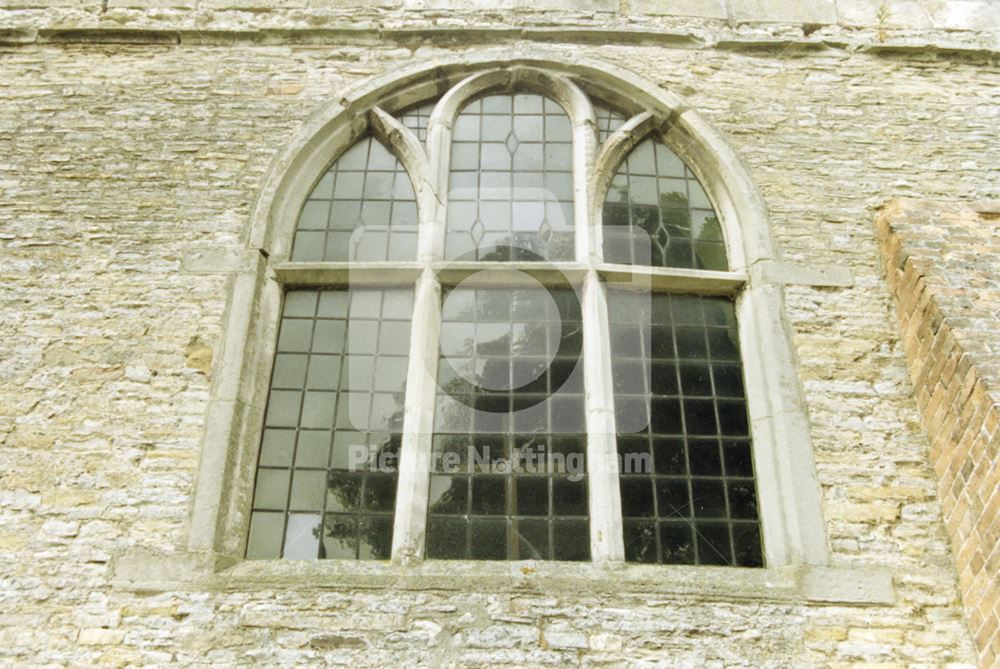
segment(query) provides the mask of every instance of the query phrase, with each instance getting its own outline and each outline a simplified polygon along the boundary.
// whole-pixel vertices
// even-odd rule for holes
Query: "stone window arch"
[[[255,477],[282,312],[292,291],[313,291],[313,309],[320,309],[321,291],[351,286],[412,289],[412,325],[402,415],[399,470],[391,546],[386,556],[402,564],[422,560],[426,553],[435,428],[436,371],[442,324],[442,291],[471,280],[471,290],[532,280],[549,287],[563,281],[576,290],[580,302],[587,460],[588,560],[602,565],[626,561],[629,518],[624,514],[616,435],[620,408],[616,404],[607,287],[640,285],[653,294],[723,296],[732,299],[743,366],[765,565],[826,565],[827,547],[805,411],[784,318],[782,284],[772,280],[775,257],[763,202],[745,168],[719,135],[679,98],[620,70],[548,59],[522,60],[486,56],[429,70],[417,69],[370,82],[314,115],[276,160],[254,208],[245,264],[234,280],[209,411],[187,549],[219,556],[226,562],[244,558],[251,522]],[[557,104],[569,119],[572,254],[555,258],[504,259],[490,271],[502,275],[477,285],[478,260],[446,257],[455,122],[467,105],[488,95],[515,95],[521,93],[543,96]],[[303,202],[325,200],[311,197],[334,161],[344,159],[359,141],[399,162],[385,172],[408,175],[411,187],[393,195],[415,204],[418,231],[411,255],[374,260],[358,256],[332,261],[323,254],[295,256],[302,235]],[[705,238],[689,233],[674,257],[665,232],[672,222],[627,213],[627,228],[647,232],[657,261],[638,262],[634,246],[627,257],[609,258],[608,191],[625,174],[625,203],[638,200],[639,181],[653,177],[701,189],[697,208],[689,191],[684,206],[715,213]],[[677,174],[648,174],[628,162],[635,152],[649,150],[655,164],[674,155],[681,165]],[[362,224],[336,231],[352,235]]]

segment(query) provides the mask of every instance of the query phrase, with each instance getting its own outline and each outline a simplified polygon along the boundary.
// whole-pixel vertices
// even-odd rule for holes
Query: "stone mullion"
[[[591,545],[592,560],[600,563],[624,561],[624,552],[616,440],[616,424],[614,411],[611,360],[610,334],[606,293],[597,272],[592,270],[588,275],[583,287],[582,308],[584,343],[583,349],[587,438],[587,458]]]
[[[436,391],[437,354],[439,345],[441,290],[432,270],[428,267],[416,283],[409,359],[404,407],[403,433],[401,447],[392,551],[392,560],[402,561],[423,556],[429,488],[429,478]]]
[[[416,284],[407,383],[392,552],[392,559],[398,562],[424,557],[436,393],[442,292],[435,266],[443,257],[447,203],[448,172],[450,155],[451,121],[441,122],[439,114],[433,114],[428,126],[426,172],[414,180],[427,185],[426,195],[419,203],[418,261],[423,268]]]

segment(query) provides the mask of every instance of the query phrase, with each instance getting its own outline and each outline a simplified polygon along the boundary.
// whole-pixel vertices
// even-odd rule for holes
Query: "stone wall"
[[[744,0],[283,0],[274,4],[257,0],[1,0],[0,8],[17,11],[46,22],[72,17],[72,26],[121,23],[139,18],[149,21],[171,21],[186,16],[204,23],[228,14],[230,20],[242,13],[244,21],[260,25],[262,15],[284,15],[284,21],[311,18],[314,24],[337,18],[366,21],[397,20],[405,13],[407,23],[419,15],[426,20],[465,21],[470,13],[481,12],[494,16],[502,24],[534,14],[571,13],[578,17],[591,16],[641,22],[656,16],[714,20],[731,24],[808,24],[812,31],[828,26],[881,31],[902,30],[933,30],[995,32],[1000,18],[1000,8],[989,0]],[[549,16],[556,24],[566,20]],[[497,17],[496,12],[506,10],[510,13]]]
[[[0,458],[0,662],[17,665],[264,664],[338,666],[882,666],[971,666],[977,658],[961,607],[935,479],[872,229],[875,208],[893,195],[979,199],[997,187],[990,160],[998,153],[998,73],[986,33],[891,33],[880,43],[876,29],[755,27],[749,33],[727,23],[662,17],[607,21],[597,12],[550,15],[544,23],[518,12],[437,16],[369,6],[349,23],[350,8],[309,11],[124,10],[71,2],[37,10],[4,0],[0,54]],[[418,589],[227,582],[144,591],[112,585],[109,565],[127,549],[141,547],[170,552],[183,547],[212,365],[230,276],[243,248],[249,209],[272,158],[315,108],[365,78],[486,48],[520,54],[603,59],[682,95],[728,137],[762,189],[786,260],[817,275],[834,268],[851,276],[847,282],[793,281],[786,298],[806,393],[833,566],[887,569],[894,580],[895,600],[867,605],[692,592],[670,596],[627,589],[516,587],[456,591],[430,585]],[[625,25],[640,34],[614,36]]]
[[[962,205],[903,200],[888,205],[879,218],[879,238],[885,258],[889,282],[896,299],[905,347],[923,423],[931,439],[931,458],[935,468],[944,518],[952,541],[965,608],[983,667],[994,666],[1000,656],[1000,408],[996,395],[1000,378],[1000,321],[1000,226],[1000,205],[993,203]]]

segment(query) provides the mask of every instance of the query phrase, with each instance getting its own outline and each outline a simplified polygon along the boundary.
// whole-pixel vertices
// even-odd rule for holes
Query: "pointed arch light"
[[[586,554],[598,564],[633,560],[670,561],[680,535],[657,529],[657,514],[629,508],[618,460],[623,407],[613,318],[623,301],[611,295],[617,288],[654,294],[647,309],[673,315],[652,328],[673,327],[673,358],[646,357],[649,365],[673,366],[683,395],[684,367],[698,367],[681,352],[684,336],[702,336],[703,355],[722,370],[707,372],[717,387],[732,364],[722,351],[730,344],[742,352],[747,421],[736,441],[751,436],[763,554],[741,558],[731,545],[744,525],[730,521],[726,540],[705,540],[693,516],[695,552],[729,546],[724,563],[782,565],[826,563],[826,543],[805,413],[783,315],[782,289],[755,272],[755,263],[773,258],[766,209],[745,168],[718,134],[676,97],[615,68],[575,63],[484,58],[432,69],[415,69],[370,82],[317,113],[277,159],[254,207],[248,243],[252,255],[231,294],[223,358],[234,361],[217,382],[204,444],[189,547],[241,557],[249,529],[254,477],[277,339],[278,314],[291,291],[349,287],[391,292],[405,285],[413,307],[401,412],[399,472],[388,557],[401,562],[423,559],[427,544],[443,294],[461,282],[486,272],[483,286],[569,283],[579,304],[583,342],[579,357],[586,390],[580,392],[587,461],[586,510],[590,525]],[[543,260],[508,255],[500,262],[448,251],[458,202],[483,202],[492,197],[478,180],[472,199],[456,193],[456,174],[489,172],[455,153],[472,106],[479,104],[475,154],[480,162],[493,135],[483,135],[484,100],[511,101],[509,113],[495,115],[514,127],[519,103],[536,105],[543,128],[550,117],[566,119],[565,190],[554,199],[563,204],[569,251]],[[623,204],[631,240],[640,229],[651,239],[649,262],[615,247],[610,223],[621,222]],[[361,155],[383,167],[376,184],[358,186],[353,166]],[[717,492],[724,508],[745,491],[721,474]],[[720,462],[729,454],[720,408],[736,400],[714,403]],[[507,149],[511,173],[522,139],[514,131],[494,143]],[[374,212],[389,208],[387,227],[377,231],[364,216],[365,204]],[[379,240],[378,252],[359,252],[358,230]],[[594,100],[623,100],[622,109],[595,112]],[[660,499],[659,479],[649,478],[650,498]],[[550,542],[560,522],[549,507]],[[679,421],[695,420],[681,398]],[[674,406],[664,398],[655,416],[666,416]],[[331,237],[354,244],[342,256]],[[647,551],[639,559],[635,543],[645,537]],[[655,434],[644,443],[656,459]],[[670,205],[682,185],[685,201]],[[504,203],[511,208],[520,201],[511,194]],[[688,504],[697,504],[688,480]]]

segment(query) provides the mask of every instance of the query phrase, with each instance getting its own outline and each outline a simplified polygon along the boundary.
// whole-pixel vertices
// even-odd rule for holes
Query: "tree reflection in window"
[[[261,446],[247,555],[252,558],[283,557],[304,559],[327,558],[362,558],[387,559],[390,555],[409,343],[413,291],[406,289],[354,289],[348,290],[294,290],[286,293]]]
[[[466,289],[459,287],[447,294],[443,309],[438,391],[426,553],[432,558],[589,560],[588,504],[585,471],[585,436],[582,365],[578,365],[582,344],[579,304],[573,289]]]
[[[712,206],[700,184],[688,167],[666,146],[652,139],[647,139],[634,148],[612,180],[603,208],[604,257],[607,262],[615,263],[716,270],[727,270],[727,263],[721,227]]]

